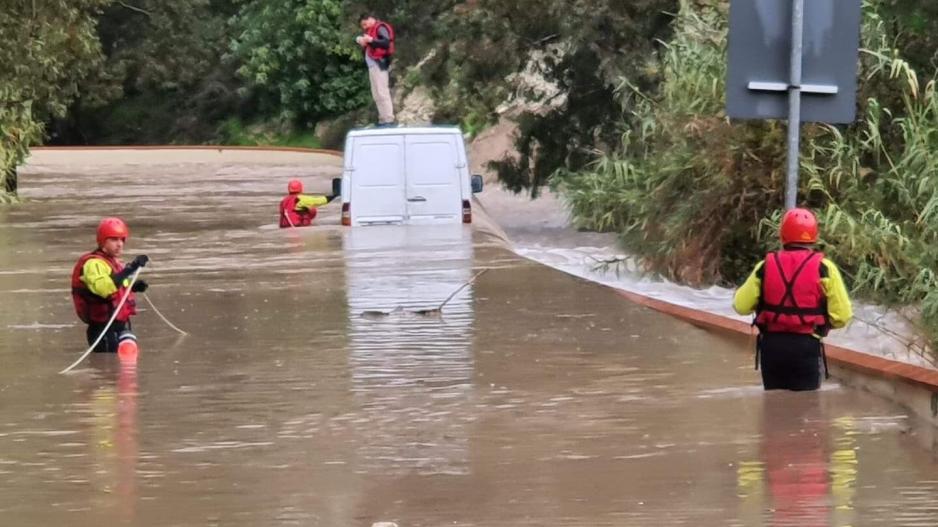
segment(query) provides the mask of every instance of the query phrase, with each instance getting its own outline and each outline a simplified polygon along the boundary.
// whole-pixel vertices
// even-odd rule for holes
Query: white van
[[[464,140],[459,127],[408,127],[355,130],[348,133],[345,144],[343,175],[341,179],[342,213],[342,224],[349,226],[376,224],[471,223],[471,195],[482,190],[482,176],[470,176]]]

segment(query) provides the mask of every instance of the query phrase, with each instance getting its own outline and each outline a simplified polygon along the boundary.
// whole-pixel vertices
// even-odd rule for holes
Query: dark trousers
[[[126,331],[130,330],[130,322],[126,323],[115,320],[105,335],[94,349],[94,352],[107,353],[116,353],[118,348],[119,338],[120,334]],[[103,323],[92,323],[88,325],[86,334],[89,347],[98,337],[107,324]]]
[[[765,390],[775,390],[780,389],[796,391],[804,391],[817,390],[821,384],[822,349],[820,340],[811,335],[784,333],[766,333],[759,336],[758,352],[760,356],[760,366]]]

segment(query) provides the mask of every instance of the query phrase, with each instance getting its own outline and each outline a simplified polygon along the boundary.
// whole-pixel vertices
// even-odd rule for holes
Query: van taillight
[[[350,202],[347,202],[342,204],[341,223],[344,226],[351,226]]]
[[[469,200],[462,200],[462,221],[467,224],[472,222],[472,218],[471,205]]]

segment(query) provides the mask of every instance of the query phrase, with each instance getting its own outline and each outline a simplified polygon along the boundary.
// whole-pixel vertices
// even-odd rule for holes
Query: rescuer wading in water
[[[757,367],[761,368],[765,390],[783,389],[797,391],[815,390],[820,387],[822,361],[826,375],[826,361],[821,340],[831,329],[844,327],[852,317],[851,303],[838,267],[814,248],[818,238],[818,223],[813,213],[806,209],[797,208],[785,212],[780,229],[782,250],[770,253],[761,261],[735,295],[734,308],[741,315],[755,314],[754,324],[760,329],[757,344]]]
[[[94,352],[117,352],[120,339],[133,339],[130,317],[136,314],[135,292],[145,292],[149,286],[144,280],[136,280],[128,292],[132,275],[149,261],[146,255],[136,256],[131,263],[124,265],[120,259],[126,240],[129,236],[129,229],[125,222],[118,218],[111,217],[102,219],[97,229],[97,248],[81,256],[74,266],[71,279],[71,291],[76,314],[88,326],[86,334],[89,345],[93,344],[110,320],[122,298],[126,295],[127,299],[118,311],[113,323],[95,348]]]

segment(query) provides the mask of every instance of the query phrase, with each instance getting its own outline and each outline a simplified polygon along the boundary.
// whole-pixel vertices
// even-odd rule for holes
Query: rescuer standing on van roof
[[[117,352],[119,341],[123,339],[133,339],[130,317],[136,314],[135,292],[146,292],[148,285],[144,280],[137,280],[129,290],[132,275],[141,267],[145,267],[149,260],[146,255],[137,256],[126,267],[120,260],[126,240],[129,236],[129,229],[125,222],[118,218],[111,217],[102,219],[97,229],[97,249],[81,256],[73,268],[71,283],[73,301],[77,316],[88,325],[86,334],[89,345],[93,344],[105,328],[123,298],[127,297],[106,334],[95,348],[94,352]]]
[[[395,35],[393,27],[386,22],[379,20],[372,14],[363,14],[359,20],[363,34],[356,37],[356,41],[363,49],[368,72],[372,95],[377,107],[379,116],[378,127],[394,126],[395,121],[392,99],[389,86],[390,82],[389,70],[392,58],[395,52]]]
[[[842,328],[852,319],[852,306],[838,267],[814,248],[818,238],[818,223],[813,213],[806,209],[795,208],[786,212],[781,223],[780,234],[783,247],[781,251],[770,253],[756,267],[745,283],[736,291],[733,308],[741,315],[755,314],[754,324],[760,331],[757,343],[757,367],[761,367],[763,382],[765,390],[782,389],[801,391],[818,389],[821,383],[820,366],[823,361],[826,375],[826,361],[821,340],[831,328]]]
[[[289,194],[280,201],[280,227],[282,228],[310,226],[317,215],[317,207],[324,205],[334,200],[338,194],[326,196],[322,195],[303,195],[303,183],[296,178],[288,182],[287,190]]]

